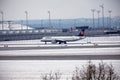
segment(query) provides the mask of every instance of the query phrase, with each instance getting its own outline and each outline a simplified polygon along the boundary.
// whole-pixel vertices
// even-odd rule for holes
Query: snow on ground
[[[76,41],[76,43],[79,42],[83,43],[81,42],[94,43],[104,43],[108,42],[106,43],[116,42],[120,42],[120,36],[106,36],[104,37],[86,37],[86,38],[82,40]]]
[[[6,45],[10,47],[53,47],[57,46],[55,47],[69,46],[88,46],[103,45],[120,45],[120,36],[107,36],[105,37],[87,37],[84,39],[72,42],[66,42],[69,44],[51,44],[51,42],[48,42],[45,46],[45,43],[40,41],[40,39],[34,40],[26,40],[12,41],[0,41],[0,47],[5,47]]]
[[[16,24],[12,24],[9,26],[9,24],[7,23],[5,24],[4,22],[3,27],[4,25],[4,30],[9,30],[10,27],[10,31],[11,30],[18,30],[23,29],[27,29],[27,26],[26,25]],[[2,30],[2,24],[0,24],[0,30]],[[28,29],[33,29],[30,27],[28,27]]]
[[[11,60],[2,60],[4,61],[0,61],[0,79],[3,80],[41,80],[42,73],[43,74],[49,73],[52,72],[58,72],[58,70],[61,74],[62,72],[62,80],[71,80],[72,75],[74,70],[75,70],[77,66],[78,67],[81,69],[83,69],[83,64],[85,67],[88,63],[88,61],[84,60],[64,60],[66,61],[62,60],[36,60],[32,61],[34,60],[17,60],[19,61]],[[107,64],[113,64],[114,69],[119,75],[120,73],[120,60],[103,60],[104,63]],[[91,61],[98,66],[101,61],[101,60],[93,60]]]
[[[5,80],[40,80],[42,74],[50,73],[51,71],[54,72],[60,71],[62,74],[62,79],[65,80],[70,80],[72,76],[72,74],[76,67],[82,68],[82,65],[86,65],[88,61],[84,60],[0,60],[0,79]],[[85,48],[67,49],[41,49],[43,50],[38,49],[28,50],[10,50],[0,51],[0,56],[29,56],[27,55],[31,56],[36,55],[38,56],[43,55],[52,55],[50,56],[58,55],[62,56],[63,55],[99,55],[120,55],[120,47],[117,47],[113,48]],[[107,37],[86,37],[85,39],[73,42],[68,42],[71,43],[88,43],[90,44],[83,44],[86,45],[91,45],[90,43],[96,43],[103,44],[101,43],[108,44],[106,43],[120,45],[120,36],[109,36]],[[39,39],[37,40],[30,40],[14,41],[10,41],[0,42],[0,44],[39,44],[34,46],[38,46],[40,44],[44,44],[42,41],[41,43]],[[115,70],[119,75],[120,73],[120,60],[102,60],[107,64],[113,64],[113,66]],[[98,65],[98,63],[101,61],[99,60],[92,60],[92,62]],[[49,44],[47,45],[58,46],[65,46],[62,44],[63,45],[54,44]],[[74,44],[69,44],[72,45]]]
[[[104,37],[87,37],[84,39],[72,42],[67,42],[70,43],[111,43],[118,42],[119,44],[120,40],[120,36],[106,36]],[[0,44],[44,44],[44,42],[41,42],[40,39],[36,39],[38,40],[27,40],[13,41],[1,41]]]
[[[67,55],[65,56],[70,55],[120,55],[120,48],[87,48],[79,49],[81,48],[77,48],[75,49],[53,49],[55,50],[51,49],[45,49],[39,50],[41,49],[35,50],[37,49],[33,50],[35,49],[31,50],[10,50],[6,51],[8,50],[4,51],[0,51],[0,56],[57,56],[55,55],[59,56],[58,55],[60,56]]]
[[[37,55],[84,55],[82,54],[87,55],[120,55],[120,47],[116,47],[112,48],[112,47],[110,48],[76,48],[72,49],[74,48],[68,49],[70,48],[66,49],[40,49],[24,50],[1,50],[0,53],[1,53],[0,56],[7,55],[5,56],[13,55],[11,56],[22,55],[26,56],[30,55],[28,56]],[[13,44],[11,45],[7,45],[10,47],[24,47],[22,46],[27,47],[47,47],[45,46],[50,47],[55,47],[70,46],[93,46],[95,45],[90,43],[97,43],[97,45],[120,45],[120,36],[109,36],[107,37],[86,37],[85,39],[73,42],[69,42],[66,46],[66,44],[52,44],[50,43],[46,45],[42,42],[39,41],[41,40],[29,40],[13,41],[6,41],[0,42],[0,44]],[[4,45],[0,45],[0,47],[4,47]],[[80,43],[85,43],[83,44],[78,44]]]

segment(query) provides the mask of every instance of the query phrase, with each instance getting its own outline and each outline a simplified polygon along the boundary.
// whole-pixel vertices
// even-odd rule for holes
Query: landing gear
[[[61,44],[61,42],[58,43]]]
[[[45,43],[46,44],[47,44],[46,40]]]
[[[67,42],[65,41],[61,42],[58,43],[60,44],[62,43],[67,44]]]
[[[66,40],[65,42],[64,40],[64,44],[67,44]]]

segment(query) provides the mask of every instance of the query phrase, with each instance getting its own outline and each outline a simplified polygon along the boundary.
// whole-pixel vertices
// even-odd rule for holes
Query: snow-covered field
[[[82,65],[86,65],[88,61],[84,60],[0,60],[0,80],[40,80],[42,75],[43,74],[50,73],[52,70],[52,72],[56,72],[58,71],[62,73],[62,79],[65,80],[71,80],[71,78],[72,74],[75,69],[75,67],[79,67],[82,68]],[[0,56],[19,56],[21,55],[26,56],[30,55],[28,56],[38,55],[36,56],[45,55],[83,55],[84,52],[84,55],[89,55],[87,54],[96,55],[120,55],[120,47],[111,48],[113,47],[110,48],[86,48],[64,49],[51,49],[45,50],[47,49],[38,50],[40,49],[26,50],[1,50],[0,52]],[[103,45],[108,44],[106,45],[111,45],[115,44],[116,45],[120,45],[120,36],[111,36],[106,37],[88,37],[82,40],[74,42],[70,42],[66,45],[78,45],[77,43],[80,43],[81,46],[85,45],[94,45],[90,43],[96,43],[99,45]],[[0,44],[13,44],[11,47],[14,45],[14,47],[17,46],[21,45],[22,46],[26,46],[23,44],[27,44],[27,46],[26,47],[31,45],[32,46],[37,46],[44,45],[44,43],[39,40],[25,40],[21,41],[10,41],[0,42]],[[120,73],[120,60],[103,60],[106,64],[112,64],[115,70],[119,75]],[[47,46],[67,46],[63,44],[62,45],[56,44],[54,44],[48,43]],[[91,61],[97,65],[98,65],[98,61],[99,63],[101,60],[93,60]],[[16,45],[17,44],[19,45]]]
[[[71,49],[67,48],[69,49],[65,48],[66,49],[62,48],[64,49],[40,49],[24,50],[19,50],[19,53],[18,50],[1,50],[0,53],[1,53],[0,56],[11,56],[9,55],[14,56],[22,56],[20,55],[24,56],[22,55],[27,56],[31,56],[36,55],[34,56],[49,55],[49,56],[53,55],[51,56],[56,55],[84,55],[82,54],[87,55],[120,55],[120,47],[112,47],[114,48],[110,47],[112,48],[73,48],[75,49],[69,48]],[[110,36],[106,37],[86,37],[85,39],[73,42],[69,42],[66,46],[66,44],[53,44],[49,43],[46,45],[42,42],[39,41],[41,40],[31,40],[15,41],[10,41],[0,42],[0,47],[4,47],[4,44],[8,44],[9,47],[39,47],[37,48],[42,47],[56,47],[71,46],[95,46],[95,44],[100,45],[120,45],[120,36]]]
[[[23,29],[27,29],[27,26],[25,25],[17,24],[13,23],[9,25],[8,23],[4,23],[3,25],[4,29],[3,27],[4,30],[10,30],[8,29],[13,30],[18,30]],[[0,30],[2,30],[2,25],[1,23],[0,26]],[[30,27],[28,27],[28,29],[33,29]]]
[[[86,66],[87,63],[88,65],[88,61],[82,60],[57,60],[51,61],[53,60],[33,60],[35,61],[27,60],[21,60],[17,61],[13,60],[12,61],[6,60],[8,61],[4,60],[2,61],[0,61],[0,79],[3,80],[41,80],[42,73],[43,74],[44,74],[52,72],[58,72],[58,70],[61,74],[62,72],[62,77],[60,77],[64,80],[71,80],[71,77],[76,67],[79,67],[80,69],[84,68],[81,66]],[[120,60],[104,60],[103,62],[106,64],[112,64],[115,70],[119,75],[120,73]],[[101,63],[101,60],[92,60],[92,62],[96,64],[97,66],[100,61]]]
[[[51,56],[56,55],[84,55],[82,54],[87,55],[120,55],[120,47],[112,47],[114,48],[110,47],[112,48],[77,48],[71,49],[73,48],[68,49],[70,48],[66,49],[67,48],[63,49],[40,49],[24,50],[19,50],[19,53],[18,50],[1,50],[0,53],[1,53],[0,55],[3,56],[3,55],[6,56],[17,56],[21,55],[24,56],[22,55],[27,56],[31,56],[35,55],[35,56],[39,55],[37,56],[44,55],[48,55],[50,56],[53,55]],[[3,43],[4,44],[8,44],[9,47],[39,47],[37,48],[42,47],[56,47],[71,46],[92,46],[96,45],[93,43],[96,43],[98,45],[120,45],[120,36],[109,36],[107,37],[86,37],[85,39],[73,42],[69,42],[66,46],[66,44],[53,44],[49,43],[46,45],[42,42],[39,41],[41,40],[31,40],[15,41],[10,41],[0,42],[0,44],[3,44],[1,45],[0,46],[0,47],[4,47]]]
[[[87,48],[89,49],[85,48],[81,49],[77,48],[78,49],[53,49],[55,50],[50,49],[46,50],[47,49],[41,50],[35,50],[37,49],[33,50],[35,49],[31,50],[14,50],[0,51],[0,56],[54,56],[58,55],[61,56],[66,55],[64,56],[71,55],[120,55],[120,48]]]

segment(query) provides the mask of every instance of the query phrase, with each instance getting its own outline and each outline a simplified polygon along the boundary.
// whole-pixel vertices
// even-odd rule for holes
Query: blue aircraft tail
[[[86,30],[82,29],[79,34],[78,36],[84,36],[85,32],[85,31]]]

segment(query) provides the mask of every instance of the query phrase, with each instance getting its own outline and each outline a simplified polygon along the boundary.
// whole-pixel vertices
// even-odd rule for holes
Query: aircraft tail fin
[[[86,30],[82,29],[79,34],[78,36],[84,36],[85,32],[85,31]]]

